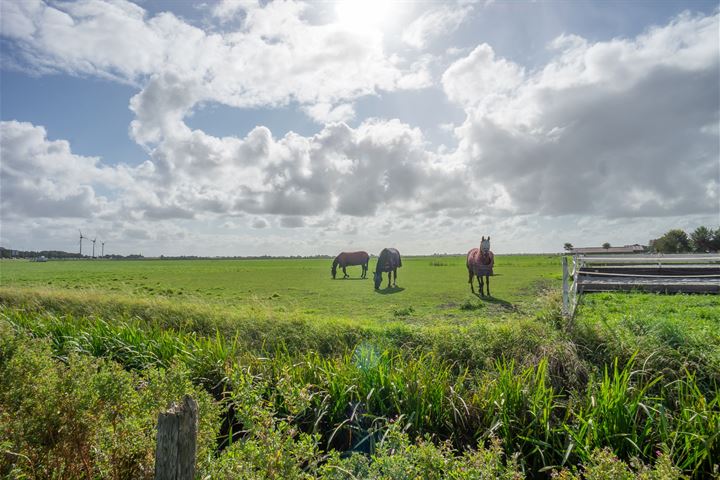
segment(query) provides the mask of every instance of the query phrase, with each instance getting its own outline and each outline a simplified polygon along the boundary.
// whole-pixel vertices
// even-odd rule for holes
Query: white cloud
[[[468,5],[461,6],[457,5],[443,5],[426,12],[414,21],[403,31],[402,38],[405,43],[413,47],[420,49],[424,48],[427,44],[438,37],[449,34],[455,31],[469,15],[472,11],[472,6]]]
[[[468,56],[454,62],[443,75],[443,87],[449,99],[466,107],[475,107],[479,104],[484,103],[496,102],[501,103],[507,100],[505,96],[524,82],[525,73],[523,68],[502,58],[496,58],[493,50],[488,44],[482,44],[474,49]]]
[[[132,183],[130,168],[125,167],[109,168],[101,165],[98,158],[81,156],[72,153],[68,142],[62,140],[48,141],[45,129],[24,122],[4,121],[0,123],[0,145],[2,153],[2,162],[0,166],[2,190],[2,213],[5,218],[12,216],[53,217],[88,217],[100,214],[112,208],[107,199],[96,194],[96,188],[117,189]]]
[[[400,122],[373,119],[353,129],[344,124],[330,124],[315,136],[306,137],[291,133],[275,140],[267,128],[257,127],[244,138],[214,137],[198,130],[191,130],[181,123],[175,132],[151,151],[152,160],[136,167],[102,165],[101,159],[74,155],[66,141],[48,141],[44,128],[14,121],[2,123],[3,176],[3,210],[35,217],[125,218],[132,221],[183,219],[249,214],[281,216],[281,226],[295,227],[304,225],[301,216],[331,214],[366,216],[388,207],[394,211],[433,211],[462,206],[468,190],[460,171],[449,170],[425,149],[426,144],[420,131]],[[107,192],[99,197],[96,191]]]
[[[468,164],[478,182],[500,184],[514,208],[522,212],[555,215],[586,213],[613,216],[651,216],[720,213],[716,200],[720,176],[718,81],[720,77],[720,54],[718,50],[718,14],[709,17],[682,15],[663,28],[654,28],[635,38],[592,43],[575,36],[561,36],[551,45],[558,53],[544,68],[529,73],[508,60],[496,58],[490,46],[482,45],[449,67],[443,76],[443,86],[449,98],[463,107],[467,114],[466,122],[456,130],[460,144],[457,161]]]
[[[211,11],[212,16],[219,19],[223,23],[227,22],[235,18],[239,15],[244,13],[246,15],[253,10],[259,8],[259,0],[221,0],[212,6]]]
[[[344,122],[352,119],[355,115],[355,110],[353,104],[342,104],[335,106],[328,103],[320,103],[308,106],[304,109],[308,116],[319,123]]]
[[[375,30],[348,30],[336,23],[308,23],[303,16],[308,6],[300,2],[271,2],[261,8],[251,2],[221,2],[211,10],[214,15],[226,19],[242,11],[247,16],[241,27],[231,32],[213,33],[189,24],[168,12],[149,17],[139,5],[122,0],[81,0],[70,3],[45,3],[7,0],[3,5],[3,35],[13,40],[27,68],[37,71],[60,71],[78,75],[95,75],[144,86],[148,89],[170,88],[172,93],[144,92],[135,99],[134,109],[143,111],[142,101],[153,103],[145,109],[168,107],[172,112],[161,110],[156,116],[185,114],[199,102],[212,101],[238,107],[277,106],[297,102],[316,118],[327,117],[334,122],[352,117],[351,100],[378,91],[417,87],[419,72],[398,67],[401,62],[384,54],[382,36]],[[152,138],[152,131],[145,136]]]
[[[413,62],[412,62],[407,73],[403,77],[398,80],[398,88],[407,90],[420,89],[431,87],[434,83],[431,71],[431,66],[437,59],[429,55],[423,55]]]
[[[561,234],[584,218],[615,229],[633,222],[598,221],[603,217],[634,217],[647,229],[653,216],[667,216],[653,225],[671,226],[678,218],[716,218],[720,195],[718,17],[683,16],[634,38],[593,43],[578,36],[562,35],[550,45],[555,57],[534,71],[496,55],[491,45],[481,44],[448,67],[441,79],[447,98],[466,111],[463,124],[436,121],[458,137],[457,150],[434,150],[421,130],[398,120],[360,119],[354,128],[342,122],[355,118],[355,99],[384,90],[428,87],[437,59],[427,55],[409,61],[384,54],[382,40],[368,31],[345,32],[337,24],[306,23],[302,3],[274,1],[263,8],[218,4],[220,20],[244,19],[236,31],[221,34],[204,31],[168,13],[151,17],[134,3],[84,0],[75,3],[3,2],[3,33],[32,68],[115,78],[141,87],[129,103],[135,117],[130,126],[131,137],[147,151],[149,160],[136,167],[105,165],[100,158],[75,155],[67,141],[48,139],[44,127],[18,122],[2,122],[2,208],[4,227],[11,220],[16,237],[45,229],[75,231],[72,222],[93,222],[114,240],[134,238],[144,249],[170,238],[176,253],[192,253],[196,245],[214,245],[219,251],[235,240],[257,254],[283,252],[289,236],[310,235],[294,239],[293,253],[327,252],[364,240],[378,252],[390,231],[420,252],[455,251],[476,234],[492,234],[501,251],[521,250],[531,233],[551,224],[555,230],[537,239],[540,250],[567,240]],[[278,138],[260,125],[243,137],[210,135],[185,123],[193,109],[207,101],[243,108],[292,104],[323,125],[315,135],[287,134]],[[455,25],[428,17],[416,34],[421,46]],[[196,232],[209,224],[231,236],[222,241]],[[598,234],[602,226],[585,227],[581,239]],[[232,225],[239,232],[228,233],[228,218],[244,217]],[[253,242],[253,235],[262,235],[265,243]]]

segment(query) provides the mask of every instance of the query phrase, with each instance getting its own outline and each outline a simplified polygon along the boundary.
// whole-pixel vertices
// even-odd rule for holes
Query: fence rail
[[[562,257],[563,277],[563,301],[562,312],[564,317],[571,319],[574,317],[575,310],[577,306],[578,296],[578,275],[579,265],[577,256],[570,257],[572,264],[572,271],[569,268],[567,255]]]
[[[616,255],[605,255],[601,254],[591,255],[575,255],[580,259],[584,266],[595,264],[595,265],[626,264],[654,264],[658,265],[689,264],[700,265],[707,264],[711,265],[716,264],[720,264],[720,254],[638,254]]]
[[[566,318],[573,319],[580,294],[588,292],[615,291],[640,291],[670,293],[720,293],[720,254],[666,254],[590,255],[586,254],[569,257],[572,262],[572,270],[567,256],[563,256],[563,313]]]

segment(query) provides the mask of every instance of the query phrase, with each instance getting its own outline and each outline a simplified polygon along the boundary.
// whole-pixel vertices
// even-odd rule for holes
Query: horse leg
[[[482,276],[478,275],[477,278],[478,278],[479,288],[479,292],[481,296],[484,296],[484,285],[483,281]]]
[[[397,278],[397,268],[395,268],[394,271],[394,277],[393,286],[395,287],[398,285],[396,284]]]
[[[346,271],[346,266],[343,266],[342,268],[343,270],[344,278],[347,278],[349,276]]]
[[[473,278],[474,277],[473,273],[471,269],[468,269],[469,274],[469,278],[468,283],[469,283],[471,288],[471,292],[474,293]]]
[[[487,288],[487,294],[489,298],[491,296],[490,291],[490,287],[489,276],[485,276]]]

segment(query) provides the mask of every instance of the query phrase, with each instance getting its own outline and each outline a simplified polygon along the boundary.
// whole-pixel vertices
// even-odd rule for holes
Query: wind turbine
[[[102,252],[101,257],[105,258],[104,257],[104,248],[105,242],[103,242],[105,241],[101,242],[101,246]]]
[[[95,238],[91,240],[93,245],[93,249],[92,258],[95,258],[95,248],[96,238]]]
[[[81,231],[79,230],[80,235],[80,239],[79,244],[80,242],[80,251],[79,253],[81,258],[82,256],[82,240],[88,237],[84,237]]]

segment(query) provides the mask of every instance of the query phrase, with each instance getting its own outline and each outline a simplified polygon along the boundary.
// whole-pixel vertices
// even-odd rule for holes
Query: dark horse
[[[347,266],[362,265],[362,271],[361,278],[365,278],[368,270],[369,258],[369,254],[364,251],[358,251],[356,252],[342,252],[334,259],[331,270],[332,278],[335,279],[337,272],[337,267],[339,266],[343,269],[344,278],[348,278],[349,276],[346,271]]]
[[[471,292],[474,293],[473,280],[473,276],[477,276],[479,287],[479,293],[483,296],[483,282],[482,278],[484,275],[487,285],[487,295],[490,296],[489,277],[493,275],[494,255],[490,248],[490,237],[486,238],[483,236],[481,241],[480,248],[474,248],[469,251],[467,255],[467,261],[466,263],[469,275],[469,281],[471,288]]]
[[[402,266],[401,256],[396,248],[384,248],[379,255],[374,275],[374,283],[375,289],[379,289],[382,279],[382,272],[388,272],[388,284],[387,288],[389,288],[394,274],[394,281],[392,282],[393,286],[396,286],[397,274],[397,268]]]

